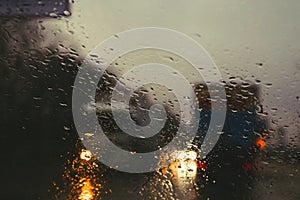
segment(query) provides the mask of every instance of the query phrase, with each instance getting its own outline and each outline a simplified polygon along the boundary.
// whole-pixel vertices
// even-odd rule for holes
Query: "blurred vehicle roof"
[[[61,15],[69,16],[71,14],[70,9],[70,1],[68,0],[15,0],[0,0],[0,16],[39,16],[44,17],[48,16],[53,17]]]

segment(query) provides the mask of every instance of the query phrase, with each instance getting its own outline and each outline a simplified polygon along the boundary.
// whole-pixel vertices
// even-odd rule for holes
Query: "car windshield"
[[[298,38],[300,34],[300,2],[296,0],[285,1],[271,0],[259,1],[237,0],[219,1],[201,0],[181,1],[161,0],[145,1],[137,0],[127,1],[117,0],[103,1],[81,0],[22,0],[0,0],[0,133],[3,152],[0,170],[3,175],[1,199],[79,199],[83,200],[102,199],[174,199],[185,200],[208,199],[300,199],[300,158],[300,120],[300,43]]]

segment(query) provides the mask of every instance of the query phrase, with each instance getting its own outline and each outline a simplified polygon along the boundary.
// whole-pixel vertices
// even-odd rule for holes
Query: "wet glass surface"
[[[300,3],[296,0],[286,2],[276,1],[188,1],[122,1],[93,1],[89,0],[67,1],[0,1],[0,140],[2,149],[0,169],[2,176],[0,195],[2,199],[162,199],[299,199],[300,174],[299,101],[300,43],[298,37],[300,33],[299,11]],[[166,86],[153,83],[146,84],[134,91],[129,100],[129,106],[125,110],[113,108],[111,99],[118,81],[124,82],[123,75],[137,66],[147,63],[160,63],[172,67],[188,80],[194,92],[200,118],[194,140],[189,143],[184,151],[174,149],[170,155],[158,154],[159,166],[156,171],[145,173],[128,173],[117,170],[115,166],[106,166],[97,159],[97,154],[84,146],[84,141],[94,137],[95,132],[84,132],[82,138],[74,122],[72,98],[76,76],[85,59],[90,56],[102,65],[104,55],[87,54],[107,38],[112,36],[117,41],[122,39],[117,33],[139,27],[161,27],[184,33],[203,46],[214,61],[223,79],[218,82],[206,82],[184,57],[163,50],[145,49],[124,54],[111,63],[97,84],[97,91],[90,104],[83,107],[82,114],[87,116],[93,108],[106,137],[114,144],[133,155],[158,150],[165,147],[176,136],[181,118],[181,105],[174,91]],[[212,118],[212,103],[217,100],[208,89],[221,84],[227,94],[222,105],[226,105],[226,117],[222,131],[218,132],[219,140],[206,157],[200,157],[201,147]],[[145,127],[151,123],[151,109],[154,104],[164,105],[167,116],[164,126],[159,133],[150,138],[134,137],[119,127],[114,115],[128,111],[135,125]],[[108,55],[119,50],[107,46]],[[182,130],[187,132],[190,125],[188,121]],[[225,110],[216,108],[217,117]],[[139,81],[138,72],[130,74]],[[169,77],[179,77],[178,73],[172,73]],[[105,146],[99,146],[99,152],[104,151]],[[151,74],[145,74],[141,79],[145,79]],[[182,47],[188,53],[193,50]],[[83,86],[89,80],[82,79]],[[186,102],[193,101],[184,96]],[[120,155],[119,160],[127,160]],[[152,71],[158,75],[163,72]],[[153,118],[159,122],[161,118]]]

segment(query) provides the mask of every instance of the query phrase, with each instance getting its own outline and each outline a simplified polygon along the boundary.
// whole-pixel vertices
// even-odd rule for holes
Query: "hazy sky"
[[[288,126],[290,136],[299,135],[300,129],[299,124],[300,100],[296,100],[300,95],[299,85],[300,81],[300,0],[228,0],[224,1],[220,0],[154,0],[150,1],[132,0],[128,1],[120,0],[77,0],[73,6],[72,16],[62,23],[65,28],[67,23],[67,29],[74,32],[70,37],[69,41],[63,41],[72,43],[76,41],[79,45],[86,45],[85,50],[81,52],[83,56],[103,40],[119,32],[138,27],[153,26],[169,28],[180,31],[190,36],[202,44],[211,55],[218,66],[224,79],[234,76],[239,76],[252,81],[261,80],[264,103],[266,109],[278,125]],[[50,21],[51,26],[59,26],[57,21]],[[262,66],[256,65],[263,62]]]

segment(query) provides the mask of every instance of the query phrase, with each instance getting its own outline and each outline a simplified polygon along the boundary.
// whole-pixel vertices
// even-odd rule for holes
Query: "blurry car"
[[[268,135],[268,123],[266,115],[262,110],[259,86],[249,82],[245,81],[240,83],[232,82],[225,84],[225,88],[227,101],[227,109],[225,121],[221,135],[217,144],[213,150],[204,160],[199,160],[198,163],[203,169],[207,164],[211,169],[223,165],[231,166],[234,171],[238,169],[247,171],[255,167],[255,160],[259,151],[263,149],[266,144],[265,140]],[[174,106],[166,101],[160,100],[153,101],[152,93],[145,93],[146,89],[141,88],[132,99],[130,103],[129,110],[132,119],[141,126],[149,124],[149,118],[148,113],[150,106],[156,103],[163,104],[168,114],[168,119],[161,133],[156,135],[156,139],[139,139],[120,133],[122,132],[115,123],[112,115],[110,102],[113,83],[117,80],[106,81],[106,83],[105,88],[111,88],[111,92],[103,90],[96,95],[99,121],[107,135],[112,141],[127,150],[138,152],[145,152],[156,149],[159,146],[165,145],[172,140],[177,131],[177,126],[179,122],[179,117],[174,108]],[[188,150],[198,152],[208,129],[211,117],[211,99],[206,85],[202,83],[195,83],[194,88],[198,101],[200,113],[200,118],[197,136],[193,142],[194,147]]]

